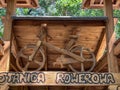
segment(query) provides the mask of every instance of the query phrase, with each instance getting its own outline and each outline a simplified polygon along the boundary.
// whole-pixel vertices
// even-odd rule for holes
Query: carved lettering
[[[59,73],[61,74],[57,73],[56,79],[56,83],[59,84],[111,84],[115,83],[115,81],[113,75],[109,73],[110,74],[105,73],[107,74],[103,73],[105,74],[95,73],[97,74],[93,73]]]

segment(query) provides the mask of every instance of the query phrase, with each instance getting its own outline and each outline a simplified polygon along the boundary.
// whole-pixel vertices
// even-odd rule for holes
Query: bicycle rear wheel
[[[94,69],[96,62],[96,60],[94,54],[87,48],[81,47],[80,45],[76,45],[72,47],[71,47],[70,51],[80,56],[80,58],[81,56],[84,61],[85,62],[79,62],[79,61],[75,64],[69,64],[68,66],[72,71],[77,72],[90,72]],[[85,58],[84,53],[85,52],[89,53],[90,57],[88,58],[89,57]],[[88,65],[87,63],[90,63],[91,66],[90,67],[86,69],[86,67]],[[75,67],[79,66],[79,69]],[[87,64],[87,65],[84,65],[86,64]],[[79,64],[79,65],[78,66],[78,64]]]

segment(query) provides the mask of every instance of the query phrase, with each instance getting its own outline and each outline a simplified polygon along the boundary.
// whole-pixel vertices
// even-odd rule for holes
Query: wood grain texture
[[[29,20],[23,20],[22,18],[14,19],[13,24],[13,32],[15,36],[19,50],[28,44],[36,44],[36,43],[38,40],[37,34],[38,35],[40,31],[40,25],[44,23],[48,24],[47,25],[47,32],[50,37],[48,36],[46,36],[46,40],[47,42],[60,48],[65,48],[65,46],[68,42],[69,38],[69,35],[73,34],[71,33],[74,32],[75,32],[78,37],[77,41],[76,42],[77,45],[81,45],[81,46],[89,48],[92,52],[95,52],[98,43],[100,38],[101,38],[101,34],[105,27],[105,21],[100,19],[100,20],[98,19],[95,21],[91,19],[90,20],[90,21],[86,19],[84,21],[83,19],[79,20],[74,19],[70,20],[62,21],[63,20],[58,20],[54,18],[53,19],[55,20],[49,19],[51,20],[39,20],[39,18],[35,20],[34,19],[29,17]],[[53,62],[57,61],[56,60],[61,54],[52,49],[48,48],[47,49],[47,58],[48,70],[65,70],[67,69],[66,65],[64,68],[59,68],[59,66],[53,66]],[[33,63],[31,64],[29,68],[31,69],[36,67],[37,66]],[[32,50],[28,50],[27,52],[25,51],[24,53],[29,55],[29,54],[33,52]],[[91,63],[87,63],[86,66],[86,68],[89,68],[91,65]],[[79,64],[75,66],[79,68],[80,68]],[[23,63],[25,63],[25,60],[23,60]],[[44,48],[46,48],[45,45]]]
[[[34,72],[30,71],[32,72],[11,72],[7,73],[3,72],[4,73],[0,73],[0,76],[4,79],[1,79],[0,84],[2,84],[2,85],[6,83],[7,85],[12,86],[102,86],[115,85],[119,85],[120,83],[119,73],[81,73],[65,72],[57,72],[59,71],[55,72],[54,71],[44,72]],[[10,78],[5,78],[8,77]],[[14,78],[11,78],[12,77]]]
[[[113,51],[115,39],[114,25],[113,20],[113,11],[112,4],[112,0],[108,1],[109,0],[105,0],[104,3],[105,7],[104,5],[105,11],[105,16],[109,17],[108,18],[108,23],[106,25],[106,42],[107,46],[106,44],[107,48],[107,54],[108,66],[109,72],[119,72],[118,64],[117,59],[114,55],[114,51]]]

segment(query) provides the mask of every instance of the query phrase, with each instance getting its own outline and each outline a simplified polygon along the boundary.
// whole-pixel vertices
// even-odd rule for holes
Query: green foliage
[[[120,38],[120,20],[119,18],[117,25],[115,27],[116,37],[117,39]]]
[[[0,39],[3,35],[3,31],[4,27],[2,23],[1,17],[4,16],[5,16],[6,10],[2,8],[0,8]]]
[[[28,15],[29,9],[27,8],[22,9],[24,8],[17,8],[16,10],[16,14],[19,15]]]
[[[0,8],[0,17],[3,16],[5,16],[6,10],[4,8]]]
[[[4,27],[0,18],[0,39],[3,35],[3,31]]]

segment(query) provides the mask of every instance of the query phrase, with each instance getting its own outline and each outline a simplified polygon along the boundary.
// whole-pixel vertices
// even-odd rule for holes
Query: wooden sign
[[[120,85],[120,74],[114,73],[80,73],[64,72],[54,72],[50,71],[52,72],[1,72],[0,75],[0,85],[6,84],[12,86],[20,86],[18,85],[26,86],[24,85],[33,86],[47,86],[45,85],[50,86],[93,86],[97,85],[96,86],[100,85],[104,86],[102,85]]]

